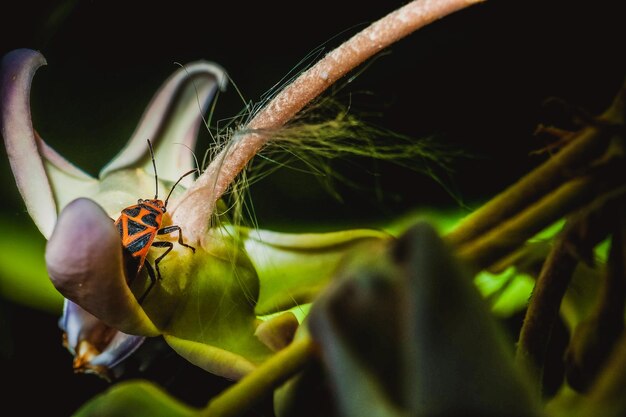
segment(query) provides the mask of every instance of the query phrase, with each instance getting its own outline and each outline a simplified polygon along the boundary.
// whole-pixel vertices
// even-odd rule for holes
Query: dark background
[[[387,163],[337,163],[337,170],[357,186],[335,183],[335,189],[342,199],[333,198],[313,175],[282,170],[250,189],[260,227],[284,230],[322,230],[375,225],[421,207],[458,207],[457,197],[471,208],[514,181],[544,158],[529,153],[548,145],[547,137],[532,135],[539,122],[569,126],[568,112],[543,105],[547,98],[556,97],[595,114],[604,110],[624,79],[623,42],[626,28],[617,2],[521,1],[493,0],[456,14],[403,39],[369,66],[367,70],[341,91],[344,96],[352,94],[354,109],[379,115],[373,123],[412,137],[434,136],[470,156],[457,161],[447,186],[455,190],[455,197],[434,181],[414,171]],[[404,2],[376,2],[369,6],[360,1],[270,2],[194,2],[181,0],[161,6],[145,1],[21,1],[4,5],[0,30],[0,55],[20,46],[41,50],[49,64],[38,71],[33,85],[32,102],[34,124],[44,139],[62,154],[93,175],[123,146],[156,88],[181,63],[205,58],[223,65],[248,100],[257,100],[313,49],[324,43],[328,50]],[[57,317],[0,300],[0,371],[11,388],[1,394],[3,409],[15,403],[28,415],[45,410],[47,415],[67,415],[108,384],[95,377],[71,374],[69,355],[60,345]],[[196,405],[202,404],[222,381],[203,379],[202,373],[190,368],[167,365],[159,382]],[[32,231],[32,225],[14,184],[3,147],[0,158],[2,213]],[[243,105],[232,88],[220,98],[217,118],[236,114]],[[53,392],[59,402],[52,404],[40,400],[43,391]]]

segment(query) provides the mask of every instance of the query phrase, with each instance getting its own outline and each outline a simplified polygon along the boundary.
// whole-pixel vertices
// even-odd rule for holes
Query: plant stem
[[[578,135],[562,150],[507,189],[489,201],[464,219],[460,225],[445,238],[453,245],[458,246],[466,244],[488,231],[492,228],[515,215],[578,173],[583,169],[606,148],[608,135],[602,134],[601,130],[595,127],[587,127]]]
[[[173,220],[185,230],[189,241],[200,242],[208,227],[215,204],[245,166],[272,136],[272,132],[281,127],[310,102],[317,97],[335,82],[362,63],[390,45],[422,27],[447,15],[483,0],[422,0],[411,2],[375,22],[328,54],[281,91],[270,101],[268,105],[258,112],[245,128],[217,155],[206,170],[184,194],[172,211]]]
[[[624,324],[622,318],[626,302],[626,198],[622,198],[617,204],[616,226],[613,234],[613,238],[608,261],[607,280],[601,294],[601,301],[598,307],[598,314],[602,317],[608,317],[619,318],[620,323]]]
[[[626,381],[626,334],[622,334],[603,371],[594,385],[592,390],[583,403],[578,406],[576,415],[583,417],[594,417],[598,416],[609,417],[622,417],[626,406],[626,397],[625,393]]]
[[[562,150],[514,184],[465,218],[459,226],[445,237],[453,245],[459,247],[486,233],[490,229],[518,213],[556,188],[565,181],[588,169],[591,162],[600,155],[607,146],[609,140],[613,135],[609,128],[602,126],[603,123],[616,125],[624,123],[626,100],[626,81],[609,107],[598,119],[598,126],[588,126],[581,130]]]
[[[561,236],[546,260],[536,283],[529,306],[526,313],[517,346],[516,359],[524,368],[528,370],[534,386],[541,392],[544,363],[552,330],[559,314],[560,305],[579,260],[568,249],[568,240],[566,236]]]
[[[517,347],[516,360],[528,370],[537,387],[541,386],[545,357],[553,327],[557,321],[561,303],[580,259],[592,258],[592,249],[610,233],[617,215],[620,201],[610,194],[595,200],[579,213],[569,218],[567,223],[554,245],[543,266],[536,283],[524,320]],[[621,299],[621,308],[623,312],[623,298],[624,290],[620,287],[615,287],[617,299]],[[622,316],[614,310],[610,311],[617,317]]]
[[[293,342],[288,346],[277,353],[237,383],[216,397],[200,412],[200,416],[207,417],[228,417],[240,415],[254,404],[271,393],[276,388],[304,367],[314,355],[316,348],[315,343],[308,335]]]
[[[626,397],[623,392],[626,385],[626,335],[623,331],[594,384],[585,404],[581,407],[583,411],[580,415],[585,417],[599,415],[608,417],[621,416],[626,408]],[[616,281],[611,284],[607,284],[603,296],[612,305],[606,307],[613,315],[613,320],[618,319],[620,324],[623,328],[624,297],[626,274],[626,216],[624,210],[623,200],[619,210],[618,225],[615,232],[609,268],[609,279]],[[614,289],[620,294],[616,297],[606,293]],[[605,307],[600,306],[601,313]]]
[[[566,375],[569,385],[577,391],[584,392],[593,384],[624,331],[624,311],[626,300],[626,274],[625,263],[626,256],[624,242],[626,235],[625,208],[623,199],[615,204],[612,210],[602,210],[595,216],[605,218],[599,228],[594,225],[583,225],[587,228],[598,229],[613,233],[606,271],[606,278],[602,282],[602,287],[594,308],[590,314],[576,326],[565,355],[565,365]]]
[[[574,209],[580,206],[591,198],[597,192],[598,184],[594,177],[586,176],[569,181],[516,216],[508,220],[481,236],[458,249],[459,257],[479,270],[489,266],[511,252],[537,233]]]

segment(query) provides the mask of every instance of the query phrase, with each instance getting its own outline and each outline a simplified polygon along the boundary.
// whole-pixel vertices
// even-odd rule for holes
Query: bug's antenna
[[[154,168],[155,184],[155,195],[154,200],[158,199],[158,181],[157,170],[154,155],[153,148],[151,143],[149,139],[147,139],[147,141],[149,148],[151,156],[152,163]]]
[[[172,193],[175,188],[180,182],[182,179],[191,174],[197,171],[197,169],[192,169],[181,176],[172,187],[164,203],[164,206],[167,207],[167,204],[170,197]]]

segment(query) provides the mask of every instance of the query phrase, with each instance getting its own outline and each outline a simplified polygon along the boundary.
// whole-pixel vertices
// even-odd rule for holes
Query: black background
[[[539,122],[568,124],[564,113],[541,104],[552,96],[596,114],[604,110],[624,78],[623,45],[625,25],[617,2],[521,1],[493,0],[441,20],[399,42],[341,92],[352,95],[354,109],[381,114],[374,122],[399,133],[417,137],[432,135],[472,156],[458,160],[450,184],[465,203],[472,207],[505,187],[543,159],[530,153],[547,145],[546,137],[532,135]],[[164,79],[178,67],[174,64],[207,58],[224,66],[248,100],[256,100],[295,66],[310,51],[325,42],[327,50],[405,2],[374,2],[373,6],[353,1],[221,3],[179,1],[160,6],[148,1],[22,1],[3,6],[0,45],[0,55],[20,46],[41,50],[49,64],[38,71],[33,85],[32,102],[34,124],[44,139],[66,157],[93,175],[124,145],[152,94]],[[251,188],[259,226],[284,230],[322,230],[373,225],[420,207],[453,207],[458,203],[438,184],[418,173],[389,164],[365,165],[339,164],[336,168],[359,186],[335,185],[343,200],[333,198],[314,176],[281,170]],[[11,388],[2,390],[2,409],[15,404],[27,415],[45,411],[47,415],[67,415],[108,384],[91,376],[71,374],[69,354],[60,346],[56,317],[0,300],[0,371]],[[211,387],[224,385],[218,380],[207,381],[196,370],[173,366],[171,375],[158,381],[197,406],[209,398]],[[0,158],[2,214],[33,229],[11,176],[4,149]],[[243,105],[232,88],[220,98],[219,118],[236,114]],[[43,391],[54,392],[55,404],[40,400]]]

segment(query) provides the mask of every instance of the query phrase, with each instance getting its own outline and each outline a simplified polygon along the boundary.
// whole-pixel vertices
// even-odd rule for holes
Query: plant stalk
[[[209,225],[216,202],[228,188],[246,165],[271,138],[271,133],[282,126],[335,82],[352,70],[385,48],[421,28],[452,13],[482,1],[478,0],[415,0],[392,12],[369,26],[326,55],[281,91],[262,109],[253,118],[214,159],[206,170],[185,193],[171,211],[174,222],[184,229],[190,241],[201,242]]]
[[[516,216],[508,220],[481,236],[458,249],[459,257],[478,270],[484,269],[511,252],[537,233],[543,229],[585,203],[596,195],[604,179],[596,176],[586,176],[569,181],[550,194],[541,199]]]
[[[530,304],[527,310],[517,346],[516,359],[528,372],[534,386],[541,390],[545,359],[551,334],[558,317],[561,303],[579,260],[568,249],[567,239],[559,239],[545,261],[544,265],[535,285]]]
[[[621,335],[615,345],[600,373],[594,382],[586,402],[582,406],[581,416],[588,417],[599,415],[607,417],[615,417],[622,416],[626,406],[626,334],[622,331]],[[610,268],[610,279],[617,282],[608,285],[613,288],[607,288],[603,296],[604,300],[617,305],[608,307],[620,321],[623,327],[624,299],[624,292],[626,288],[626,216],[624,212],[625,205],[621,203],[617,229],[615,233],[614,244]],[[615,299],[606,291],[617,290],[619,299]],[[617,313],[614,308],[617,307]]]
[[[572,138],[568,144],[555,155],[511,186],[466,217],[453,231],[446,236],[447,241],[454,246],[459,247],[467,244],[523,210],[568,180],[588,170],[593,160],[597,158],[603,153],[614,133],[610,127],[624,124],[626,101],[626,81],[609,107],[598,119],[595,125],[590,125],[584,128]]]
[[[517,362],[527,369],[537,388],[541,389],[546,354],[552,331],[558,319],[561,304],[573,276],[576,267],[581,260],[591,263],[594,261],[593,248],[608,236],[614,227],[624,197],[618,193],[609,193],[597,198],[577,213],[569,217],[565,226],[557,238],[538,276],[519,336],[516,355]],[[623,312],[625,289],[621,278],[616,281],[611,273],[605,284],[603,294],[611,306],[605,317],[615,316],[621,318],[620,307]]]
[[[484,234],[494,227],[517,214],[580,172],[606,148],[609,135],[603,134],[602,130],[595,127],[587,127],[562,150],[518,181],[465,218],[446,238],[453,245],[459,247],[468,243]]]
[[[202,410],[199,415],[203,417],[232,417],[241,415],[248,409],[257,402],[271,394],[271,392],[303,368],[315,354],[316,346],[314,342],[308,335],[293,342],[288,346],[274,355],[252,372],[208,403],[207,407]]]

